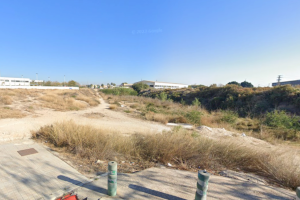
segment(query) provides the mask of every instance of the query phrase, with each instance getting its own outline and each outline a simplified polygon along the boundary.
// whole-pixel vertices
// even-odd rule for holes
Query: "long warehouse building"
[[[188,88],[188,85],[184,84],[174,83],[163,82],[153,81],[152,81],[143,80],[138,82],[141,82],[145,84],[149,85],[150,89],[152,86],[152,88],[159,89],[173,89]]]
[[[30,86],[31,79],[27,78],[18,78],[4,77],[0,77],[0,86]]]

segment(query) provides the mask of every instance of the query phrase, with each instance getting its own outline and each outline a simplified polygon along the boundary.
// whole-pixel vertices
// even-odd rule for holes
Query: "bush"
[[[271,127],[278,128],[282,128],[289,129],[293,127],[293,121],[292,117],[288,115],[285,111],[280,111],[276,110],[272,112],[268,112],[266,115],[265,121],[264,123],[269,126]]]
[[[140,91],[144,89],[148,89],[149,87],[150,86],[146,84],[141,82],[137,82],[139,83],[134,83],[132,87],[135,91],[139,93]]]
[[[236,85],[240,86],[240,83],[239,83],[235,81],[230,81],[232,82],[227,83],[227,85]]]
[[[191,111],[186,113],[186,117],[188,120],[188,122],[193,124],[194,125],[201,125],[201,119],[202,113],[198,111],[192,110],[194,111]]]
[[[137,96],[137,92],[134,90],[130,88],[114,88],[112,89],[102,89],[101,92],[103,92],[105,94],[110,94],[119,96],[128,95],[133,96]]]
[[[245,81],[243,82],[241,82],[241,86],[244,87],[251,88],[255,87],[252,85],[252,83]]]
[[[161,92],[159,95],[159,99],[163,101],[167,100],[168,96],[165,92]]]
[[[182,97],[180,103],[183,105],[187,104],[186,103],[183,99]]]
[[[198,98],[195,98],[194,102],[193,100],[192,103],[194,106],[199,106],[197,107],[201,106],[201,103]]]
[[[231,124],[235,123],[238,118],[238,114],[232,111],[226,110],[228,111],[223,111],[222,114],[221,121],[226,122]]]

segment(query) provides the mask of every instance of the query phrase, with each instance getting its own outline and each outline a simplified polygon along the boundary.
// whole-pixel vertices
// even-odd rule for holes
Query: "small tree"
[[[201,103],[198,98],[195,98],[194,102],[193,100],[192,103],[193,105],[198,107],[199,105],[200,107]]]
[[[104,84],[101,84],[102,89],[104,86]]]
[[[70,81],[69,81],[67,85],[70,86],[74,87],[75,86],[77,85],[76,81],[72,80]]]
[[[164,92],[161,92],[159,95],[159,99],[161,99],[163,101],[167,100],[168,95]]]
[[[245,81],[241,83],[241,86],[244,87],[248,88],[255,87],[249,82]]]
[[[47,81],[47,83],[46,81],[44,85],[47,86],[51,86],[51,81]]]
[[[183,105],[187,104],[186,103],[183,99],[182,97],[180,103]]]
[[[150,86],[146,84],[141,82],[140,82],[133,84],[132,88],[138,92],[138,94],[141,90],[145,89],[148,89],[149,87]]]
[[[230,81],[232,82],[227,83],[227,85],[236,85],[240,86],[240,83],[239,83],[235,81]]]

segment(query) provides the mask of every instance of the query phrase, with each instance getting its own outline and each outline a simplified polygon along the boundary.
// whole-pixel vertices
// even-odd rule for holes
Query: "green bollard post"
[[[296,200],[300,200],[300,187],[297,187],[296,192]]]
[[[210,175],[210,173],[209,173],[205,170],[200,170],[199,172],[198,170],[198,175],[197,188],[195,196],[195,200],[206,200],[206,196],[208,187],[208,183]]]
[[[117,192],[117,162],[113,161],[110,161],[108,164],[108,189],[107,194],[110,196],[115,196]]]

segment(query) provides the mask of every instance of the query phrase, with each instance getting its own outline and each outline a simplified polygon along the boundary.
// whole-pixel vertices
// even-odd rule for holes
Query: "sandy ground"
[[[101,128],[113,132],[117,132],[126,134],[141,133],[154,133],[160,132],[164,130],[170,130],[170,128],[164,125],[154,122],[150,122],[130,117],[124,113],[116,112],[109,109],[109,104],[105,102],[101,97],[100,100],[101,104],[99,106],[86,109],[85,110],[75,111],[60,112],[49,109],[43,108],[38,108],[32,113],[28,113],[29,115],[24,118],[16,119],[12,118],[0,120],[0,143],[6,142],[18,139],[26,139],[30,138],[31,134],[30,132],[37,130],[42,126],[51,124],[55,122],[60,122],[66,120],[74,120],[76,123],[86,125],[91,125],[97,128]],[[12,105],[18,109],[20,106],[18,103],[17,105]],[[21,103],[26,104],[26,102],[24,101]]]

